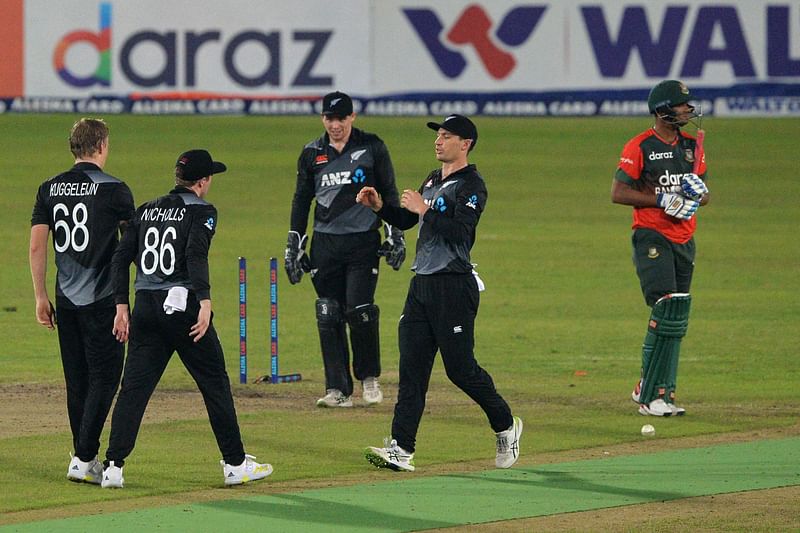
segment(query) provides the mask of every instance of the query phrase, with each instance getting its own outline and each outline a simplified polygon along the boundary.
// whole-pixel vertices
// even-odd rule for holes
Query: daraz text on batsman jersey
[[[665,143],[652,128],[629,140],[623,149],[614,178],[638,190],[660,193],[680,193],[681,177],[693,172],[696,139],[681,131],[673,143]],[[696,216],[686,221],[667,215],[661,207],[634,207],[633,216],[633,228],[647,228],[657,231],[672,241],[683,244],[691,239],[696,227]],[[705,157],[700,164],[698,175],[705,181],[706,177]]]

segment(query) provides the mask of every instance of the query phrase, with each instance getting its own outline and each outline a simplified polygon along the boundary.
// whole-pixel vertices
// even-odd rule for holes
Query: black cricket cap
[[[324,96],[321,115],[342,117],[343,118],[352,114],[353,112],[353,102],[349,95],[339,91],[335,91]]]
[[[448,115],[441,123],[432,122],[428,122],[427,125],[432,130],[437,131],[443,129],[455,134],[464,139],[470,139],[473,141],[470,147],[471,150],[476,145],[478,138],[478,134],[476,126],[470,119],[465,116],[456,114]]]
[[[176,169],[181,168],[181,179],[188,181],[196,181],[208,176],[224,172],[228,169],[225,164],[220,162],[214,161],[208,151],[201,149],[195,149],[184,152],[180,155],[176,163]]]

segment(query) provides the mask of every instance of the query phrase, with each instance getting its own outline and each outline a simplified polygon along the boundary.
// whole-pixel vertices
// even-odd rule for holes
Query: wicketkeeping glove
[[[404,238],[404,233],[401,229],[393,228],[390,224],[384,223],[384,230],[386,239],[379,248],[377,254],[379,256],[384,256],[388,265],[392,267],[395,271],[399,270],[406,256],[406,248]]]
[[[702,180],[697,174],[692,173],[684,176],[681,179],[681,191],[684,196],[693,200],[700,201],[703,196],[709,192],[708,188]]]
[[[699,201],[685,197],[679,194],[669,193],[659,193],[657,196],[657,204],[664,209],[665,213],[678,219],[687,220],[693,216],[700,204]]]
[[[307,236],[305,234],[301,237],[299,233],[295,231],[289,231],[285,251],[284,264],[290,284],[296,284],[300,282],[304,272],[311,272],[311,265],[309,257],[305,252],[305,244]]]

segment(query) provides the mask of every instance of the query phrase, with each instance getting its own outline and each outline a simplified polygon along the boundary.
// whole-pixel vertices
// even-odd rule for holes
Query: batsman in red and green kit
[[[640,378],[630,397],[639,405],[639,414],[655,416],[675,416],[685,414],[685,409],[676,405],[675,398],[678,364],[681,342],[687,331],[691,301],[690,289],[694,269],[696,216],[699,207],[707,205],[709,198],[705,158],[701,143],[701,129],[696,138],[682,131],[683,127],[699,115],[690,103],[693,97],[686,85],[676,80],[665,80],[656,85],[649,94],[648,107],[654,118],[654,125],[627,142],[623,149],[612,185],[612,202],[633,207],[633,259],[645,302],[652,308],[643,345]]]

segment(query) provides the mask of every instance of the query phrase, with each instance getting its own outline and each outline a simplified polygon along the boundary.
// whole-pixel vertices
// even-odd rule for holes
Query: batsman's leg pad
[[[686,334],[691,301],[691,296],[687,293],[671,293],[659,299],[653,306],[646,336],[644,341],[642,355],[642,387],[640,397],[640,403],[648,403],[663,395],[667,400],[670,393],[674,391],[677,372],[677,363],[682,339]]]
[[[322,355],[325,369],[326,389],[338,389],[347,396],[351,396],[353,386],[349,366],[349,352],[346,334],[346,328],[342,311],[338,301],[327,298],[319,298],[316,302],[316,314]]]
[[[350,338],[353,354],[353,369],[356,379],[361,380],[368,377],[379,377],[381,372],[380,361],[379,324],[379,307],[374,304],[365,304],[356,307],[346,313],[346,319],[350,327]]]

